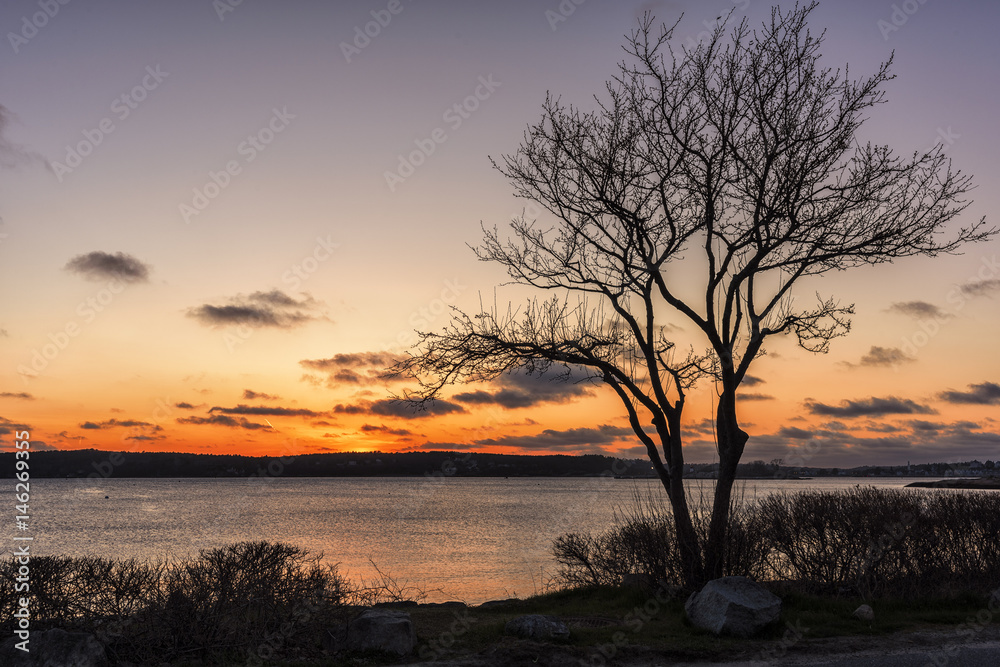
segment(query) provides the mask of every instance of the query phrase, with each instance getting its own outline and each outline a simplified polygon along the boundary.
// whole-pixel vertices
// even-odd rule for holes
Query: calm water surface
[[[615,508],[630,505],[636,492],[666,499],[657,481],[601,478],[277,478],[265,480],[229,479],[110,479],[106,480],[40,479],[31,481],[31,530],[34,554],[99,555],[112,557],[171,558],[197,554],[199,550],[251,539],[281,540],[324,554],[328,561],[341,563],[341,570],[354,580],[375,575],[369,560],[398,581],[428,590],[428,600],[460,599],[470,603],[538,592],[556,569],[550,550],[551,539],[570,531],[599,531],[610,526]],[[826,478],[800,481],[756,480],[742,482],[747,497],[783,490],[847,488],[859,483],[897,489],[912,480]],[[14,480],[0,480],[0,497],[12,498]],[[14,530],[8,528],[8,545]]]

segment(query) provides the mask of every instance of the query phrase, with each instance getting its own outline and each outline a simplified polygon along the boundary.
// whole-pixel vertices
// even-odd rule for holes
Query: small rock
[[[497,600],[492,600],[484,602],[479,605],[480,608],[492,608],[506,606],[516,603],[521,602],[521,600],[514,598],[507,598],[509,599]]]
[[[742,637],[751,637],[767,626],[779,620],[782,600],[749,578],[738,576],[731,576],[709,581],[701,591],[691,595],[685,605],[685,611],[693,625],[719,635],[724,634]]]
[[[384,609],[369,609],[349,624],[347,635],[347,649],[354,651],[374,650],[406,655],[412,652],[416,643],[415,631],[409,613]]]
[[[462,609],[467,608],[466,603],[459,601],[445,601],[447,602],[433,603],[424,603],[419,606],[425,608],[455,608]]]
[[[29,652],[25,652],[15,647],[21,640],[16,636],[6,639],[0,646],[0,663],[6,667],[48,667],[56,665],[60,667],[105,667],[109,664],[104,647],[91,634],[79,632],[70,633],[61,629],[52,629],[44,631],[32,631],[28,643]]]
[[[866,604],[860,606],[853,612],[852,616],[866,622],[872,622],[874,619],[874,611],[872,607]]]
[[[526,639],[564,639],[569,637],[570,632],[568,627],[556,617],[534,614],[521,616],[513,619],[505,625],[505,634],[511,635]]]

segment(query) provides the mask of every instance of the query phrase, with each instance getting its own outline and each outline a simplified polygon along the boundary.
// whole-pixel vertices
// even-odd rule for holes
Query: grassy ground
[[[767,659],[792,651],[807,651],[810,644],[836,638],[864,647],[874,639],[882,641],[900,632],[956,631],[986,607],[986,597],[971,596],[920,601],[874,601],[875,621],[869,623],[853,618],[852,613],[863,601],[859,599],[821,597],[791,593],[783,594],[782,622],[753,639],[720,638],[689,626],[683,614],[683,599],[662,599],[635,589],[602,588],[556,592],[488,608],[429,607],[403,607],[412,617],[418,636],[417,655],[403,660],[375,655],[350,655],[317,663],[284,663],[290,665],[353,666],[399,664],[423,660],[465,665],[512,664],[566,665],[641,664],[653,655],[660,660],[707,661],[727,659]],[[503,636],[505,622],[524,614],[546,614],[562,618],[572,630],[569,640],[540,643]]]

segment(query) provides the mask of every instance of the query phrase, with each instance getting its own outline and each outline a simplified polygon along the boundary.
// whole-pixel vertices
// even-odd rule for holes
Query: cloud
[[[184,418],[177,418],[176,421],[181,424],[204,425],[218,425],[233,428],[242,428],[248,430],[271,430],[270,425],[251,422],[245,418],[241,418],[238,420],[226,415],[216,414],[206,418],[193,416]]]
[[[134,420],[121,420],[111,419],[98,423],[88,421],[79,425],[79,428],[90,430],[100,430],[120,427],[129,428],[148,428],[154,431],[161,431],[162,427],[156,424]]]
[[[416,419],[454,413],[463,413],[467,411],[460,405],[443,399],[434,399],[421,403],[397,399],[384,399],[376,401],[362,401],[356,404],[338,404],[333,409],[333,413],[348,414],[364,414],[411,419]]]
[[[66,264],[64,268],[89,280],[97,281],[117,278],[123,282],[130,283],[148,282],[150,267],[134,257],[121,252],[111,254],[99,251],[95,251],[87,254],[74,257]]]
[[[372,433],[376,432],[390,435],[403,436],[409,436],[413,434],[412,431],[405,429],[394,429],[387,427],[384,425],[375,426],[370,424],[365,424],[360,429],[361,432],[368,433]]]
[[[245,389],[243,393],[243,399],[248,400],[254,400],[258,399],[263,400],[277,400],[281,397],[275,395],[271,395],[261,392],[256,392],[249,389]]]
[[[395,380],[386,374],[387,369],[406,358],[405,356],[384,351],[374,352],[340,353],[324,359],[311,359],[301,360],[299,364],[309,370],[327,374],[326,383],[327,388],[335,388],[345,385],[365,385]],[[314,376],[306,375],[302,379],[319,385],[319,379]],[[397,378],[401,381],[408,378]]]
[[[918,404],[911,400],[890,396],[885,398],[875,397],[858,400],[843,400],[839,406],[833,406],[806,400],[806,406],[812,414],[850,418],[862,416],[879,416],[891,414],[933,414],[937,412],[931,408]]]
[[[0,104],[0,167],[9,168],[17,168],[23,165],[40,164],[52,172],[52,167],[46,159],[40,155],[8,140],[5,136],[10,124],[14,119],[14,115],[4,106]]]
[[[208,411],[210,414],[216,412],[227,415],[281,416],[300,416],[317,417],[322,416],[326,413],[317,412],[312,410],[297,408],[274,407],[262,406],[251,406],[240,404],[235,407],[213,407]]]
[[[949,390],[939,394],[940,398],[950,403],[987,405],[1000,404],[1000,385],[990,382],[985,382],[978,384],[969,384],[970,391],[964,392]]]
[[[255,292],[247,296],[240,295],[230,298],[228,304],[220,305],[205,304],[189,310],[187,314],[207,326],[241,325],[258,328],[270,327],[288,329],[303,325],[321,317],[310,311],[318,310],[320,303],[308,296],[298,301],[277,289],[270,292]]]
[[[25,400],[35,400],[34,396],[26,392],[0,392],[0,398],[11,398]]]
[[[765,383],[765,380],[753,375],[745,375],[743,381],[741,382],[741,386],[750,387]]]
[[[760,401],[775,400],[774,396],[766,394],[749,392],[750,393],[738,393],[738,400],[751,401]]]
[[[807,440],[813,438],[816,432],[807,430],[796,427],[782,427],[777,434],[781,437],[797,440]]]
[[[868,352],[862,356],[858,364],[854,364],[848,363],[847,365],[853,367],[859,367],[863,366],[874,367],[893,366],[903,363],[915,362],[914,358],[907,355],[899,348],[885,348],[877,346],[872,346]]]
[[[195,406],[187,402],[178,402],[180,403],[175,403],[175,407],[179,409],[195,409]]]
[[[523,372],[509,372],[494,380],[492,384],[501,388],[493,392],[481,390],[459,393],[452,396],[453,400],[466,404],[477,405],[492,404],[508,409],[531,407],[543,403],[566,403],[591,394],[590,387],[574,380],[571,374],[561,373],[557,375],[536,375]]]
[[[782,429],[773,434],[750,436],[744,460],[784,458],[787,465],[795,465],[851,467],[861,465],[899,465],[910,459],[914,462],[957,461],[979,458],[983,460],[997,458],[995,453],[1000,445],[1000,433],[976,432],[977,424],[964,421],[943,423],[920,420],[910,420],[901,425],[871,422],[853,432],[826,428],[815,428],[810,431]],[[863,429],[886,435],[868,436],[854,435]]]
[[[22,423],[18,423],[7,419],[3,417],[0,417],[0,435],[6,435],[18,431],[30,431],[31,430],[30,426]]]
[[[920,319],[946,319],[952,317],[952,315],[933,304],[923,301],[898,302],[894,303],[885,311]]]
[[[1000,279],[993,279],[962,284],[959,288],[963,294],[971,297],[988,296],[995,292],[1000,291]]]
[[[478,446],[474,444],[468,443],[442,442],[427,442],[417,446],[418,450],[447,452],[452,451],[460,451],[475,450]]]
[[[474,445],[483,446],[494,446],[530,450],[576,450],[585,449],[600,453],[600,446],[613,444],[622,440],[634,441],[636,436],[630,427],[621,427],[604,424],[595,428],[583,427],[564,430],[546,429],[535,435],[509,436],[476,440]]]

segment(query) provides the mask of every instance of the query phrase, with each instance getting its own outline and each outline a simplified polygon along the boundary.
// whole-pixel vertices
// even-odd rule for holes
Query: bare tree
[[[911,256],[956,252],[961,245],[995,235],[983,219],[945,234],[947,224],[966,208],[971,179],[954,170],[940,148],[899,158],[889,147],[856,140],[866,111],[885,101],[881,86],[890,79],[891,58],[869,77],[851,80],[847,71],[819,67],[823,34],[813,35],[806,24],[814,3],[785,12],[775,8],[760,29],[723,22],[705,43],[678,51],[669,44],[676,27],[656,26],[648,14],[624,45],[628,57],[592,113],[548,97],[541,122],[529,127],[517,152],[493,163],[520,196],[538,203],[554,222],[541,223],[522,216],[512,221],[509,236],[487,228],[477,257],[504,265],[515,283],[553,291],[552,299],[529,302],[524,308],[486,309],[473,317],[460,312],[441,333],[421,333],[416,353],[395,370],[416,375],[421,384],[410,400],[431,401],[450,383],[489,380],[515,368],[541,373],[554,364],[585,369],[619,395],[633,429],[670,497],[687,586],[723,575],[727,523],[735,474],[748,438],[737,417],[737,390],[768,337],[792,333],[805,350],[825,353],[833,339],[848,333],[853,306],[818,296],[813,306],[796,301],[791,288],[809,276]],[[714,378],[719,400],[715,417],[719,467],[708,536],[701,544],[693,524],[684,489],[681,415],[688,390],[702,377]],[[680,354],[668,336],[671,321],[686,320],[705,342],[705,353]]]

